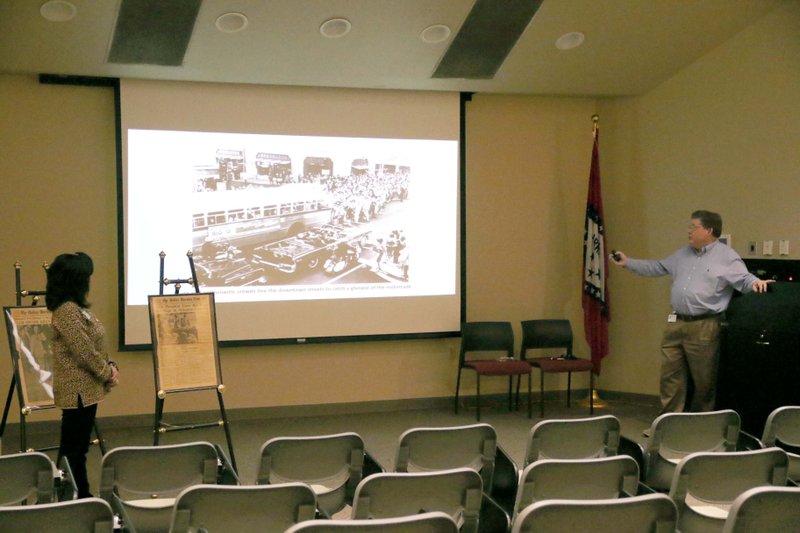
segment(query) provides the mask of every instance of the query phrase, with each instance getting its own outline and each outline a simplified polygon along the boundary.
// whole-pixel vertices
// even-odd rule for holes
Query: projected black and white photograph
[[[214,152],[214,164],[208,164],[211,154],[197,154],[205,163],[193,164],[194,176],[191,204],[196,208],[192,216],[192,250],[200,285],[205,289],[215,287],[273,285],[323,285],[337,283],[409,283],[409,244],[404,232],[409,215],[409,184],[412,174],[410,166],[378,158],[360,157],[350,158],[346,152],[336,157],[340,164],[334,165],[334,157],[292,155],[260,151],[249,161],[246,149],[218,148]]]
[[[53,334],[50,311],[43,307],[5,307],[4,312],[10,349],[22,400],[21,405],[29,407],[49,407],[54,404],[52,383],[53,357],[51,349]]]
[[[129,191],[129,218],[143,217],[130,222],[129,263],[149,247],[148,254],[159,253],[153,246],[191,250],[201,291],[214,291],[220,301],[319,299],[453,293],[455,282],[452,263],[455,247],[455,142],[432,140],[386,139],[134,130],[128,131]],[[176,200],[162,211],[153,210],[166,196]],[[133,283],[130,290],[142,290]]]

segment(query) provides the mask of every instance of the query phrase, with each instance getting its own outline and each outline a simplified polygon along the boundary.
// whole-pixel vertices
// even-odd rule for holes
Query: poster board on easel
[[[218,388],[222,383],[217,338],[214,293],[189,293],[170,295],[149,295],[149,305],[151,332],[153,347],[156,387],[157,391],[169,392],[211,388]]]
[[[52,326],[52,314],[46,307],[28,306],[5,306],[3,311],[12,361],[13,374],[9,394],[0,427],[0,437],[4,431],[13,391],[16,389],[20,408],[20,451],[28,451],[26,423],[27,416],[38,410],[55,408],[53,385],[53,375],[55,363],[52,347],[55,331]],[[95,422],[94,429],[96,437],[90,444],[98,444],[102,454],[106,451],[104,442]],[[58,446],[48,446],[37,449],[44,451],[58,448]]]
[[[20,405],[23,410],[45,409],[55,407],[53,395],[53,383],[52,378],[54,362],[52,350],[53,329],[51,324],[52,314],[47,308],[32,306],[17,306],[13,307],[3,307],[13,369],[17,383],[18,396]]]
[[[152,295],[148,297],[156,391],[156,401],[153,444],[158,446],[160,433],[219,426],[224,427],[232,466],[236,470],[235,456],[222,394],[224,387],[222,380],[218,346],[214,293],[196,293],[165,295]],[[166,396],[170,393],[176,393],[214,388],[219,402],[221,421],[186,425],[166,423],[162,420]]]

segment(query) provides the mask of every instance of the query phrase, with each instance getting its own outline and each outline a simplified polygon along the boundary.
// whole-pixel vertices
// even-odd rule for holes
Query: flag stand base
[[[606,401],[602,400],[599,396],[596,388],[593,388],[591,392],[591,397],[594,408],[604,408],[608,405]],[[579,403],[583,406],[589,407],[589,397],[579,401]]]

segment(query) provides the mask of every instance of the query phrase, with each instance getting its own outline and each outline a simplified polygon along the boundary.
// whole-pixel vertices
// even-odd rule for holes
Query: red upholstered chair
[[[482,376],[508,376],[509,382],[509,390],[508,394],[509,410],[512,410],[512,390],[513,376],[528,375],[528,416],[531,417],[531,369],[528,363],[514,358],[514,343],[513,330],[510,322],[467,322],[462,325],[461,336],[461,343],[455,402],[455,413],[458,414],[460,384],[463,369],[473,370],[476,374],[477,392],[477,420],[480,420],[480,385]],[[502,352],[501,357],[490,359],[467,359],[469,352],[482,352],[481,357],[486,357],[487,352]],[[519,398],[517,389],[517,407]]]
[[[571,381],[571,373],[576,372],[589,372],[589,398],[590,414],[593,414],[592,392],[593,388],[593,365],[590,360],[578,358],[573,355],[573,334],[569,320],[563,319],[546,319],[542,320],[534,320],[522,321],[523,338],[520,350],[520,360],[527,361],[531,366],[540,369],[540,416],[544,419],[544,374],[549,373],[568,373],[567,406],[570,407]],[[526,359],[526,351],[530,349],[542,349],[545,348],[559,348],[566,351],[553,356]]]

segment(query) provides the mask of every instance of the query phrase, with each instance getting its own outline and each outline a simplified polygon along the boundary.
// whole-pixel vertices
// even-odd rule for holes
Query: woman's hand
[[[109,387],[113,387],[118,385],[119,383],[119,373],[118,369],[115,365],[111,365],[112,374],[108,381],[106,383]]]

